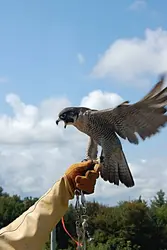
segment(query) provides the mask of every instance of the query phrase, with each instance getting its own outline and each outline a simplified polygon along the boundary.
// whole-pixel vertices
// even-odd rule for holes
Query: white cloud
[[[19,194],[23,196],[29,195],[36,196],[42,195],[56,180],[63,175],[65,171],[71,164],[81,160],[85,157],[85,153],[87,141],[87,136],[72,127],[63,128],[63,123],[56,126],[55,122],[58,112],[64,107],[72,105],[69,100],[65,98],[61,98],[45,100],[38,106],[23,103],[17,95],[9,93],[6,97],[6,101],[13,111],[13,115],[4,114],[0,116],[0,163],[1,167],[0,176],[0,184],[7,192]],[[115,203],[121,199],[128,199],[129,195],[132,199],[138,195],[143,194],[147,196],[153,195],[155,191],[161,187],[167,189],[166,181],[165,180],[166,176],[164,160],[155,160],[149,161],[148,159],[134,162],[130,164],[136,184],[134,188],[128,189],[124,186],[117,187],[105,182],[101,179],[98,180],[95,194],[91,195],[88,199],[95,198],[106,203]],[[90,93],[82,99],[80,105],[88,106],[94,108],[100,109],[104,108],[113,107],[123,101],[121,97],[114,93],[108,93],[97,90]],[[73,147],[70,146],[72,142]]]
[[[129,7],[130,10],[141,10],[145,9],[147,5],[146,1],[142,0],[137,0],[133,2]]]
[[[85,59],[83,55],[84,54],[78,53],[77,56],[79,63],[82,64],[85,62]]]
[[[161,28],[155,29],[157,30],[146,29],[144,38],[135,37],[131,38],[125,38],[119,39],[112,43],[109,48],[105,51],[94,67],[91,74],[96,77],[100,78],[109,77],[117,80],[125,84],[139,84],[148,83],[148,76],[154,76],[156,77],[160,74],[167,72],[167,31]]]
[[[14,114],[10,115],[4,114],[0,115],[0,160],[1,164],[0,179],[0,184],[8,191],[13,193],[15,192],[24,195],[29,194],[34,195],[38,195],[45,191],[48,188],[62,175],[67,167],[74,162],[79,161],[85,158],[85,154],[87,141],[87,136],[81,133],[72,127],[63,128],[63,124],[56,125],[55,121],[60,110],[65,107],[72,105],[68,99],[64,98],[51,99],[45,100],[38,106],[26,104],[15,94],[11,93],[6,96],[6,102],[11,108]],[[84,105],[93,106],[97,108],[111,107],[122,98],[115,94],[103,93],[99,91],[96,91],[91,93],[80,102]],[[91,104],[90,99],[95,97],[95,101]],[[73,148],[71,148],[71,143],[73,143]]]
[[[88,96],[83,97],[82,101],[80,106],[85,106],[94,109],[100,109],[107,108],[111,107],[112,108],[124,101],[123,100],[122,97],[121,98],[118,94],[112,93],[102,92],[101,90],[97,90],[88,94]]]

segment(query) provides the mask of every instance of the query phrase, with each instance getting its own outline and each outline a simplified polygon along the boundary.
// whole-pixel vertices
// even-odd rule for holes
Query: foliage
[[[87,202],[87,212],[89,216],[88,229],[93,241],[89,242],[87,246],[87,250],[111,250],[149,250],[147,249],[156,250],[167,250],[167,201],[165,198],[165,193],[161,189],[155,196],[149,205],[144,199],[143,201],[141,195],[138,199],[131,201],[120,201],[117,206],[110,207],[100,204],[97,202]],[[27,197],[23,199],[16,195],[11,196],[7,193],[4,192],[2,187],[0,187],[0,228],[6,226],[36,202],[38,198]],[[56,227],[57,249],[76,249],[76,246],[65,232],[60,221]],[[75,209],[71,204],[68,210],[64,217],[66,228],[75,239],[77,239],[76,235],[75,222],[76,216]],[[43,250],[50,250],[50,239],[44,246]]]

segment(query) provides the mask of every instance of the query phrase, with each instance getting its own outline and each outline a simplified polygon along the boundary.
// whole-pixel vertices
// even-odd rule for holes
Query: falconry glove
[[[96,183],[96,179],[99,177],[100,165],[96,163],[98,162],[96,161],[89,160],[87,161],[86,161],[74,164],[69,167],[65,173],[65,176],[67,179],[73,192],[74,192],[75,189],[79,189],[83,191],[85,193],[90,194],[94,192],[94,188]]]
[[[43,249],[44,243],[48,240],[48,236],[55,226],[65,214],[68,208],[69,200],[74,199],[74,193],[75,189],[79,189],[89,194],[93,193],[95,184],[97,179],[99,175],[99,165],[94,161],[87,161],[71,165],[67,170],[64,176],[59,179],[44,195],[40,197],[38,201],[22,214],[11,223],[5,227],[0,229],[0,250],[27,250],[29,249],[34,250],[39,250]]]

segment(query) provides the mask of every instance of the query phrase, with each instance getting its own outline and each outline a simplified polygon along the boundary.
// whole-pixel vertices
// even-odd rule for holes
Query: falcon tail
[[[130,170],[125,156],[123,151],[121,149],[117,149],[117,151],[112,152],[109,159],[105,159],[105,156],[104,159],[104,164],[101,171],[101,176],[105,181],[109,181],[110,183],[114,183],[115,185],[119,185],[119,181],[125,185],[127,187],[133,187],[135,184]]]

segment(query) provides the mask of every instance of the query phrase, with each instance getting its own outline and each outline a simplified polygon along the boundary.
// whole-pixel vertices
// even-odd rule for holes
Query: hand
[[[100,176],[99,175],[100,168],[98,163],[97,165],[97,161],[93,161],[89,160],[83,162],[74,164],[69,167],[65,173],[65,177],[66,176],[73,191],[76,189],[79,189],[83,191],[88,194],[90,194],[94,192],[94,188],[96,183],[96,179]]]

